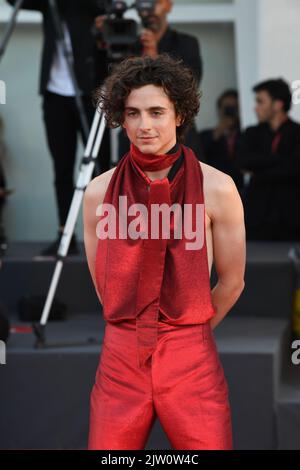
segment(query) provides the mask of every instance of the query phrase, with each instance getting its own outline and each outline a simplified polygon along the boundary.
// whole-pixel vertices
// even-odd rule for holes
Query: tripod
[[[82,160],[78,178],[70,208],[60,242],[57,255],[57,260],[50,286],[39,324],[33,324],[33,330],[36,336],[35,348],[46,347],[45,338],[45,329],[53,300],[63,265],[63,261],[67,253],[71,237],[74,230],[75,224],[83,197],[84,190],[91,179],[96,159],[98,155],[105,128],[105,121],[103,112],[96,111],[88,140]]]
[[[7,44],[15,26],[17,15],[22,6],[24,0],[17,0],[15,3],[14,9],[10,20],[5,30],[0,43],[0,62],[4,54]]]
[[[91,179],[94,171],[94,166],[98,167],[98,163],[97,159],[101,143],[106,126],[103,112],[96,110],[90,132],[81,98],[82,94],[78,86],[75,75],[73,65],[73,56],[66,43],[60,18],[55,0],[48,0],[54,26],[56,33],[58,43],[62,48],[68,67],[69,74],[74,86],[76,103],[80,118],[84,135],[87,141],[79,172],[78,178],[67,218],[61,238],[60,243],[56,257],[57,261],[52,278],[39,324],[32,324],[33,330],[36,337],[35,347],[46,347],[45,329],[63,265],[63,261],[67,254],[70,242],[81,205],[85,188]],[[15,26],[17,14],[22,5],[23,0],[17,0],[15,4],[13,14],[7,27],[0,45],[0,60],[3,55],[9,39]],[[99,167],[96,172],[100,174]],[[71,343],[72,346],[79,343]],[[57,345],[51,344],[52,347]]]

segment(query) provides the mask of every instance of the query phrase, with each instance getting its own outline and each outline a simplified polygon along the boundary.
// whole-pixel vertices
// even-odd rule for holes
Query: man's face
[[[153,13],[148,16],[148,22],[149,28],[150,30],[158,32],[162,27],[166,18],[167,14],[171,11],[172,7],[172,1],[170,0],[156,0],[154,9]]]
[[[270,122],[276,113],[282,109],[282,103],[277,100],[273,100],[267,91],[262,90],[256,93],[256,102],[255,111],[259,122],[262,123]]]
[[[142,153],[163,154],[170,150],[176,143],[176,126],[180,126],[180,117],[176,117],[175,107],[161,86],[147,85],[137,89],[133,89],[130,93],[125,103],[124,119],[123,126],[126,130],[129,139]]]

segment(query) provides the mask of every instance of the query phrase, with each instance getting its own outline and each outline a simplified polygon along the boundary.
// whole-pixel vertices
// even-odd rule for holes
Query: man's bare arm
[[[246,258],[246,247],[244,217],[243,205],[237,189],[231,177],[223,174],[222,177],[222,183],[215,192],[212,214],[212,228],[214,259],[215,266],[218,277],[218,281],[216,285],[212,290],[212,302],[216,312],[215,316],[211,320],[212,329],[221,321],[236,302],[244,288],[244,278]]]
[[[98,240],[96,232],[96,227],[98,220],[96,214],[96,209],[103,201],[105,194],[107,184],[106,181],[105,174],[103,174],[90,181],[85,190],[83,201],[83,218],[84,240],[85,251],[89,269],[95,289],[101,304],[103,304],[100,294],[97,288],[95,276],[95,264]]]

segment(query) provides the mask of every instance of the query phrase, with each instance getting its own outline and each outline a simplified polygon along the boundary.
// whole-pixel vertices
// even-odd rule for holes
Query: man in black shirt
[[[153,57],[165,52],[172,56],[183,60],[185,64],[191,68],[197,80],[198,84],[202,81],[203,67],[199,44],[197,38],[191,35],[174,30],[169,26],[167,16],[172,8],[172,0],[155,0],[155,9],[148,19],[148,28],[143,29],[140,40],[136,45],[135,51],[140,55],[149,55]]]
[[[240,136],[239,105],[237,90],[232,89],[228,89],[221,94],[217,101],[217,109],[219,121],[215,128],[210,129],[206,129],[200,132],[200,141],[205,159],[208,164],[224,172],[232,177],[238,189],[242,194],[243,186],[243,176],[241,170],[237,167],[236,156],[237,147]]]
[[[259,121],[258,125],[248,128],[243,135],[238,150],[239,165],[243,171],[250,172],[251,178],[245,196],[244,204],[245,208],[245,218],[248,240],[300,240],[300,220],[299,216],[300,194],[300,125],[289,118],[288,113],[291,106],[291,94],[288,84],[280,79],[261,82],[252,89],[256,92],[256,113]]]

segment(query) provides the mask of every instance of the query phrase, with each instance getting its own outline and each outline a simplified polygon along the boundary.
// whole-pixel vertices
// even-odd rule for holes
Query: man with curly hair
[[[168,16],[172,10],[174,2],[171,0],[155,0],[147,4],[152,3],[151,13],[148,9],[138,9],[137,13],[142,21],[144,16],[143,26],[137,40],[131,47],[131,55],[156,57],[160,54],[165,53],[175,58],[183,60],[183,63],[191,68],[199,86],[203,77],[203,62],[201,49],[201,45],[196,37],[189,32],[182,32],[171,26],[168,20]],[[190,146],[196,153],[197,158],[201,159],[202,152],[195,122],[193,122],[185,136],[186,145]],[[130,144],[125,132],[118,133],[118,160],[129,150]],[[104,41],[104,48],[101,53],[101,61],[102,68],[107,69],[108,65],[107,46]],[[103,29],[107,15],[103,15],[96,18],[95,23],[101,33]],[[105,65],[103,66],[103,60]]]
[[[89,449],[103,449],[135,450],[144,448],[157,415],[173,449],[233,449],[228,384],[219,358],[213,331],[237,300],[244,287],[245,251],[245,234],[242,204],[236,186],[230,176],[198,160],[192,150],[180,142],[199,109],[200,97],[193,74],[182,62],[163,54],[157,57],[131,57],[116,66],[105,82],[105,88],[96,90],[96,103],[104,110],[109,127],[123,126],[131,142],[130,151],[124,155],[116,167],[93,179],[86,188],[83,207],[84,239],[88,265],[96,292],[103,307],[105,333],[90,404]],[[218,284],[210,291],[210,273],[213,260],[218,274]]]

